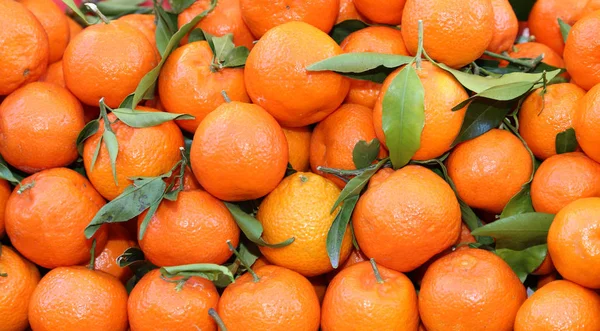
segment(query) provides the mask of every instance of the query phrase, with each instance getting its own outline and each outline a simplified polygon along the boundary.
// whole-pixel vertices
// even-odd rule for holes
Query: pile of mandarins
[[[510,331],[600,331],[600,0],[192,0],[146,1],[0,0],[0,330],[159,330],[300,331],[401,330]]]

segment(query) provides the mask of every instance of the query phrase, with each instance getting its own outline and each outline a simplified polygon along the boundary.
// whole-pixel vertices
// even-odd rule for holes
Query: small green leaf
[[[573,128],[570,128],[556,135],[555,142],[555,146],[557,154],[569,153],[577,150],[578,144],[575,131]]]
[[[361,140],[356,144],[353,150],[353,160],[354,164],[357,169],[361,169],[366,168],[372,164],[376,160],[380,150],[380,144],[379,139],[375,138],[369,142]]]
[[[112,19],[116,19],[125,15],[137,13],[138,14],[148,14],[152,12],[152,8],[140,6],[145,0],[129,0],[125,1],[115,0],[109,0],[107,1],[96,2],[97,7],[103,14]]]
[[[119,151],[118,142],[116,136],[112,131],[106,130],[103,133],[103,141],[108,151],[110,159],[112,171],[113,176],[115,184],[118,185],[118,181],[116,171],[116,160],[118,156],[118,149]]]
[[[336,42],[336,43],[341,44],[346,37],[352,33],[365,28],[369,26],[369,25],[359,20],[346,20],[339,23],[334,26],[331,30],[329,34]]]
[[[177,15],[166,11],[158,4],[155,8],[155,13],[157,24],[156,26],[155,37],[157,47],[161,56],[164,56],[166,48],[170,40],[177,31]]]
[[[330,213],[334,212],[342,202],[354,196],[358,196],[367,184],[372,176],[389,161],[389,157],[380,161],[375,165],[371,166],[363,171],[362,173],[356,176],[349,181],[341,192],[338,198],[332,207]]]
[[[20,176],[12,172],[2,157],[0,155],[0,178],[6,180],[14,185],[18,185],[23,178],[23,177]]]
[[[305,69],[308,71],[334,71],[340,73],[361,73],[381,67],[393,69],[414,61],[414,57],[398,55],[365,52],[363,53],[348,53],[335,56],[315,63],[310,65]]]
[[[188,39],[188,43],[190,43],[198,41],[205,41],[206,39],[203,29],[197,28],[190,32]]]
[[[505,248],[499,249],[494,252],[505,261],[517,275],[523,283],[527,277],[527,275],[536,270],[541,265],[547,254],[547,244],[543,244],[526,248],[522,250],[513,250]]]
[[[145,261],[145,256],[143,252],[140,248],[136,247],[129,247],[118,257],[117,257],[116,261],[120,268],[124,268],[129,266],[137,262]]]
[[[112,113],[116,115],[119,119],[130,127],[139,128],[145,128],[159,125],[166,122],[174,120],[183,120],[194,119],[193,116],[186,114],[179,114],[164,112],[154,112],[135,110],[125,108],[113,109]]]
[[[425,121],[424,104],[424,89],[419,77],[412,65],[407,65],[402,69],[392,81],[387,90],[383,99],[382,109],[382,126],[393,167],[397,169],[407,164],[420,147],[420,140]]]
[[[142,240],[144,236],[150,221],[155,214],[161,202],[164,197],[164,195],[163,194],[158,200],[151,204],[145,216],[140,225],[139,233],[138,236],[138,240]]]
[[[528,247],[545,243],[549,228],[554,218],[552,214],[529,212],[503,218],[472,231],[472,235],[480,235],[492,237],[496,239],[496,248],[507,248],[516,250],[520,250]]]
[[[558,23],[563,40],[563,42],[567,42],[568,35],[571,29],[571,26],[565,22],[560,18],[558,18]]]
[[[249,49],[243,46],[238,46],[233,49],[225,58],[223,62],[222,66],[226,68],[232,68],[241,67],[245,65],[248,56],[250,52]]]
[[[534,212],[530,192],[530,184],[526,184],[516,195],[512,197],[504,208],[499,218],[504,218],[520,214]]]
[[[360,196],[356,195],[345,200],[340,210],[336,216],[328,232],[327,239],[326,238],[327,251],[331,264],[334,269],[338,268],[340,261],[341,248],[344,237],[348,228],[348,224],[355,206]]]
[[[233,34],[230,33],[223,36],[217,37],[213,37],[212,40],[214,47],[214,55],[218,62],[222,63],[230,52],[235,48],[233,41]]]
[[[226,267],[221,265],[205,263],[206,264],[193,264],[178,266],[166,267],[162,267],[160,270],[161,275],[166,278],[185,277],[202,277],[207,279],[211,281],[216,281],[221,274],[227,276],[233,283],[234,277],[230,270]]]
[[[292,237],[280,243],[274,244],[267,243],[262,239],[263,228],[260,222],[250,215],[241,210],[239,206],[231,203],[225,202],[225,204],[234,218],[237,224],[249,240],[256,244],[260,246],[264,246],[272,248],[279,248],[288,246],[296,239]]]
[[[179,14],[192,5],[195,1],[196,0],[170,0],[169,2],[173,11],[177,14]]]
[[[83,155],[83,148],[85,140],[94,135],[98,131],[99,127],[99,123],[98,118],[87,123],[79,134],[76,141],[77,147],[77,149],[79,153],[79,155]]]
[[[79,16],[80,19],[88,25],[93,24],[89,22],[86,16],[79,8],[74,2],[73,0],[62,0],[62,2],[78,16]]]
[[[462,142],[473,139],[499,126],[512,108],[514,103],[481,98],[477,98],[468,105],[462,125],[458,135],[452,144],[453,147]]]
[[[90,171],[93,171],[96,162],[99,155],[102,144],[103,138],[101,136],[95,148],[93,156],[91,162]]]

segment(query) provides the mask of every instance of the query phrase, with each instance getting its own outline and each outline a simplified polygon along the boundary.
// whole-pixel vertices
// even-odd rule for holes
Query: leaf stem
[[[218,314],[214,308],[210,308],[208,312],[208,313],[213,319],[216,323],[217,324],[220,331],[227,331],[227,329],[223,321]]]
[[[88,9],[96,14],[103,22],[103,23],[108,24],[110,23],[110,21],[99,9],[94,3],[87,3],[87,2],[83,4],[88,8]]]
[[[507,55],[494,53],[489,51],[485,51],[484,54],[488,56],[507,61],[507,62],[523,66],[532,69],[536,67],[543,59],[543,55],[538,56],[537,58],[524,60],[522,59],[513,58]]]
[[[227,246],[228,244],[230,250],[234,253],[237,258],[241,263],[248,271],[252,276],[255,283],[259,282],[261,280],[258,276],[252,269],[242,258],[239,253],[232,244],[230,240],[227,240]]]
[[[415,57],[416,61],[416,68],[421,70],[422,66],[422,55],[423,51],[424,33],[423,22],[422,20],[418,20],[418,46],[417,53]]]
[[[90,262],[88,266],[88,269],[93,271],[95,266],[95,257],[96,243],[96,239],[93,239],[91,248],[90,253],[91,257],[90,258]]]
[[[375,261],[372,257],[370,260],[370,262],[376,279],[379,284],[383,284],[384,282],[378,269]]]

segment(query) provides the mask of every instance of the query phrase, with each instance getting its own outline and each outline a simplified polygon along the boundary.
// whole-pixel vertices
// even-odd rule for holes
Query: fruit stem
[[[23,185],[19,183],[20,186],[18,190],[17,189],[17,194],[21,194],[25,192],[27,190],[34,187],[35,185],[35,181],[31,181],[33,182],[28,183],[24,185]]]
[[[222,331],[227,331],[227,329],[223,321],[218,314],[214,308],[210,308],[208,312],[209,315],[211,316],[218,326],[218,328]]]
[[[232,101],[224,89],[223,91],[222,89],[221,94],[223,97],[226,103],[230,103]]]
[[[229,248],[235,255],[240,262],[248,271],[252,276],[255,283],[259,282],[261,280],[258,276],[252,269],[242,258],[239,253],[232,244],[230,240],[226,240],[227,244]]]
[[[105,24],[109,24],[110,22],[110,20],[103,14],[101,12],[96,5],[97,4],[91,3],[85,3],[84,5],[91,11],[97,15]]]
[[[424,35],[423,22],[422,20],[418,20],[418,46],[417,53],[415,57],[416,61],[416,68],[421,70],[422,64],[423,42],[424,38],[423,33]]]
[[[485,55],[499,59],[507,61],[507,62],[523,66],[532,69],[536,67],[543,59],[543,55],[538,56],[537,58],[525,60],[512,58],[511,57],[507,55],[494,53],[486,50],[484,53]]]
[[[370,261],[376,279],[378,283],[383,284],[384,282],[378,269],[375,261],[374,258],[371,258]]]
[[[88,264],[88,269],[93,271],[95,266],[95,257],[96,243],[96,239],[93,239],[91,248],[90,252],[91,256],[89,266]]]

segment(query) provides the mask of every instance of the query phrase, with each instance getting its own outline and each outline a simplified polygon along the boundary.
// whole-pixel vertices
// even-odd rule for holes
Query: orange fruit
[[[6,274],[6,277],[0,277],[0,290],[2,294],[0,297],[0,324],[3,330],[11,331],[14,330],[25,330],[28,325],[28,309],[29,301],[40,279],[40,275],[38,269],[30,262],[23,258],[10,247],[3,246],[0,258],[0,273]]]
[[[21,181],[21,186],[15,189],[9,198],[5,208],[5,225],[7,234],[15,248],[31,261],[45,268],[50,268],[80,264],[89,260],[92,239],[86,240],[83,231],[98,211],[105,203],[101,196],[97,193],[85,177],[72,170],[64,168],[55,168],[39,172]],[[101,227],[96,233],[95,238],[97,242],[96,250],[97,254],[101,252],[107,240],[107,232],[105,227]],[[24,188],[22,193],[18,193],[20,188]]]
[[[46,82],[58,85],[66,89],[66,84],[64,80],[63,68],[62,64],[62,60],[53,63],[49,65],[46,72],[40,77],[39,82]]]
[[[584,16],[595,11],[600,9],[600,0],[587,0],[585,5],[580,14],[576,19],[577,21]]]
[[[75,36],[83,31],[83,27],[80,25],[74,20],[68,16],[66,16],[69,26],[69,32],[70,30],[69,37],[69,41],[73,39]]]
[[[511,198],[521,190],[522,185],[529,181],[532,171],[532,161],[529,153],[521,141],[508,131],[493,129],[478,137],[460,144],[451,152],[446,162],[448,174],[454,183],[458,194],[462,200],[471,207],[485,210],[494,213],[500,213]]]
[[[312,135],[310,146],[310,160],[312,171],[321,175],[335,183],[338,187],[343,188],[346,183],[333,175],[324,173],[318,170],[319,166],[340,169],[345,169],[349,170],[356,169],[353,159],[353,151],[356,144],[360,141],[370,142],[376,138],[375,130],[373,124],[373,117],[371,109],[355,104],[344,104],[339,109],[317,124]],[[387,156],[387,151],[380,146],[378,158],[383,158]]]
[[[100,194],[108,200],[112,200],[122,193],[133,181],[129,178],[158,176],[167,172],[181,159],[180,147],[184,146],[183,137],[180,130],[174,122],[170,121],[156,126],[144,128],[131,128],[121,121],[116,121],[116,116],[112,113],[107,116],[111,123],[111,127],[116,136],[119,149],[115,165],[118,184],[114,181],[110,159],[106,146],[103,142],[93,169],[91,165],[96,148],[104,132],[104,121],[100,119],[98,132],[85,141],[83,151],[83,160],[87,175],[89,179]],[[149,108],[141,107],[136,108],[143,111],[157,111]]]
[[[123,254],[128,248],[136,246],[136,243],[134,239],[124,226],[119,224],[111,224],[108,228],[108,236],[106,244],[100,254],[95,257],[95,261],[94,268],[112,275],[125,284],[131,277],[132,273],[128,267],[121,268],[117,263],[117,258]]]
[[[311,25],[327,33],[331,30],[336,21],[339,10],[339,0],[313,0],[309,1],[263,0],[239,0],[242,16],[253,35],[258,38],[262,38],[266,32],[277,26],[290,22],[303,22]]]
[[[22,4],[30,11],[34,14],[43,27],[48,37],[49,45],[49,63],[53,63],[61,59],[70,39],[70,31],[69,24],[64,13],[60,9],[52,0],[18,0],[18,2]]]
[[[91,270],[81,266],[73,266],[71,267],[60,267],[52,270],[42,278],[32,296],[29,308],[29,320],[33,330],[108,330],[112,331],[127,330],[128,326],[127,307],[128,296],[125,287],[113,276],[103,272]]]
[[[404,274],[382,266],[377,266],[382,282],[378,281],[370,263],[365,261],[351,266],[341,271],[332,281],[327,290],[322,307],[321,327],[323,331],[334,330],[418,330],[419,320],[417,297],[413,284]]]
[[[371,26],[352,33],[345,38],[341,45],[342,50],[346,53],[361,52],[369,52],[402,55],[409,55],[404,44],[401,31],[392,27],[378,26]],[[345,101],[348,103],[354,103],[362,105],[371,109],[374,107],[382,85],[371,81],[352,79],[349,91]]]
[[[48,64],[49,52],[48,37],[42,25],[33,14],[22,5],[12,0],[0,0],[0,41],[0,56],[2,60],[0,64],[0,95],[8,95],[21,86],[38,80],[46,70]]]
[[[580,15],[587,1],[573,0],[538,0],[534,5],[530,12],[528,22],[530,33],[534,36],[537,42],[547,45],[559,54],[563,54],[564,44],[558,23],[558,18],[562,19],[565,23],[572,26]]]
[[[264,229],[263,238],[266,242],[274,244],[292,238],[296,239],[288,246],[280,248],[259,247],[261,252],[271,263],[291,269],[308,277],[323,274],[333,270],[327,253],[326,242],[327,235],[336,215],[339,211],[339,206],[333,213],[329,213],[340,192],[334,183],[316,174],[299,172],[285,178],[261,203],[256,217],[262,224]],[[346,230],[340,250],[340,264],[344,262],[349,255],[352,248],[350,231]]]
[[[222,36],[228,34],[233,34],[233,41],[236,46],[246,46],[249,50],[253,48],[255,39],[242,17],[242,13],[240,7],[240,0],[220,0],[214,10],[201,20],[195,28],[199,28],[208,33],[215,36]],[[210,7],[211,0],[200,0],[195,2],[178,16],[178,24],[179,28],[191,21],[195,17]],[[187,36],[184,41],[187,43]]]
[[[573,82],[585,89],[589,90],[600,82],[600,57],[597,52],[600,51],[600,43],[596,41],[595,37],[600,30],[600,12],[597,11],[585,16],[572,26],[563,54],[567,70],[572,77]]]
[[[200,190],[193,190],[180,192],[176,201],[164,200],[150,220],[144,236],[139,242],[142,249],[147,259],[157,266],[173,266],[198,263],[208,263],[221,264],[227,261],[232,254],[226,242],[231,241],[232,245],[237,246],[239,239],[239,230],[233,218],[224,204],[204,191]],[[147,213],[146,211],[138,217],[138,227],[140,226]]]
[[[84,103],[90,105],[98,105],[99,100],[104,97],[107,105],[112,108],[116,108],[130,93],[134,92],[143,76],[154,68],[158,62],[154,48],[143,34],[126,22],[113,21],[109,24],[98,24],[87,27],[70,42],[65,51],[63,58],[63,67],[66,85],[71,92]]]
[[[543,288],[539,289],[530,297],[526,300],[518,312],[514,327],[514,331],[536,330],[534,331],[551,330],[600,330],[600,296],[592,291],[573,283],[563,280],[558,280],[547,284]]]
[[[565,68],[565,63],[562,58],[560,54],[557,53],[549,47],[543,44],[536,42],[527,42],[515,45],[509,50],[508,55],[509,57],[518,59],[521,58],[527,58],[534,59],[542,55],[543,55],[542,63],[544,63],[557,68]],[[508,65],[508,61],[503,60],[499,62],[499,67],[505,67]]]
[[[421,136],[420,147],[412,158],[416,160],[426,160],[436,158],[448,151],[459,132],[466,112],[466,107],[457,111],[452,111],[453,107],[468,98],[468,94],[459,82],[449,73],[428,62],[424,61],[420,70],[416,70],[424,89],[424,101],[425,123]],[[398,69],[389,75],[384,82],[373,112],[375,129],[378,138],[384,146],[386,141],[382,126],[382,103],[390,85],[401,69]]]
[[[600,102],[600,86],[595,86],[578,102],[573,119],[573,128],[575,129],[577,141],[579,145],[588,156],[596,162],[600,162],[600,137],[597,133],[597,129],[600,124],[600,107],[598,107],[598,102]]]
[[[597,239],[600,235],[600,198],[596,197],[578,199],[563,208],[555,217],[548,234],[548,249],[554,265],[563,278],[589,288],[600,289],[600,275],[597,271],[600,266],[600,256],[598,252],[599,243]]]
[[[129,14],[118,18],[118,21],[125,22],[129,24],[140,32],[146,37],[157,53],[158,58],[160,56],[156,44],[156,36],[155,38],[156,31],[155,16],[146,14]]]
[[[389,1],[371,0],[354,0],[354,4],[359,13],[365,16],[369,20],[375,23],[394,25],[398,25],[401,23],[403,16],[403,11],[406,0]]]
[[[515,41],[519,30],[518,21],[515,13],[509,1],[507,0],[491,0],[494,16],[494,26],[492,40],[486,50],[496,53],[501,53],[509,50]]]
[[[492,40],[495,28],[495,21],[493,7],[490,0],[461,0],[455,1],[443,0],[407,0],[402,15],[402,33],[408,50],[413,55],[417,53],[418,43],[418,21],[422,19],[424,30],[424,49],[433,59],[454,68],[458,68],[467,65],[481,56],[487,48]]]
[[[5,209],[7,202],[12,190],[10,185],[7,181],[0,179],[0,240],[3,236],[4,238],[5,230]]]
[[[373,258],[380,264],[388,268],[402,272],[414,270],[435,255],[449,247],[458,239],[461,229],[461,212],[455,194],[447,183],[433,172],[423,167],[410,165],[396,171],[380,184],[370,188],[361,196],[355,208],[352,218],[355,236],[360,248],[369,258]]]
[[[556,271],[552,272],[552,273],[538,277],[537,286],[537,288],[538,290],[544,286],[556,280],[557,280],[557,275]]]
[[[259,268],[267,265],[271,265],[271,263],[263,256],[261,256],[257,258],[257,259],[251,267],[255,270]]]
[[[421,285],[419,296],[419,310],[422,322],[428,331],[447,330],[512,330],[516,315],[519,308],[526,298],[526,290],[510,267],[498,256],[486,250],[478,249],[462,248],[439,259],[432,264],[426,272]]]
[[[260,280],[254,281],[251,273],[246,273],[238,278],[224,290],[219,301],[217,310],[228,330],[233,331],[259,330],[280,331],[315,331],[319,330],[320,312],[320,306],[318,298],[312,285],[306,278],[296,272],[279,266],[269,265],[254,270]]]
[[[340,3],[338,15],[336,22],[336,24],[348,20],[359,20],[364,22],[368,20],[358,12],[354,4],[354,0],[340,0]]]
[[[32,173],[45,169],[66,166],[76,160],[78,156],[76,144],[76,138],[85,125],[82,107],[78,100],[66,89],[54,84],[38,82],[33,82],[19,89],[8,96],[0,106],[0,152],[7,162],[23,172]]]
[[[388,177],[394,173],[394,170],[391,168],[382,168],[373,175],[369,181],[368,186],[368,188],[372,188],[377,186],[384,182]]]
[[[213,54],[207,42],[201,41],[185,45],[175,50],[169,57],[162,69],[158,82],[159,86],[160,100],[167,111],[175,113],[186,113],[192,115],[196,119],[176,121],[182,129],[194,133],[202,120],[219,106],[226,102],[221,93],[225,91],[230,99],[234,101],[250,102],[244,83],[244,68],[229,68],[217,69],[213,68]]]
[[[522,104],[519,113],[519,133],[533,153],[538,158],[543,160],[556,154],[556,135],[572,127],[572,121],[578,101],[585,95],[585,91],[576,85],[569,83],[548,85],[544,92],[542,88],[535,91],[528,96]]]
[[[213,283],[202,277],[192,277],[186,281],[180,291],[176,290],[177,285],[162,278],[159,270],[155,269],[146,274],[136,285],[130,295],[127,306],[131,331],[156,329],[171,330],[191,330],[195,328],[204,331],[217,331],[217,326],[208,313],[209,308],[216,308],[219,299],[219,295]]]
[[[307,127],[289,128],[281,127],[287,139],[289,154],[289,162],[294,170],[303,172],[308,171],[310,167],[309,159],[310,155],[310,147],[312,132],[311,127],[305,126]]]
[[[552,156],[541,163],[534,175],[531,188],[531,197],[534,209],[538,212],[554,214],[558,213],[561,209],[570,203],[581,198],[594,197],[600,197],[600,165],[582,153],[577,152]]]
[[[346,260],[338,266],[338,268],[328,273],[327,276],[328,279],[331,280],[340,272],[351,266],[352,266],[361,262],[368,261],[368,259],[361,250],[353,249],[352,250],[350,254]]]
[[[260,105],[278,120],[285,127],[299,127],[318,122],[337,109],[347,95],[349,87],[349,80],[335,72],[308,72],[305,68],[309,65],[342,53],[341,48],[327,35],[311,25],[301,22],[289,22],[272,29],[262,37],[249,54],[244,71],[247,91],[254,103]]]
[[[547,253],[541,265],[531,273],[534,275],[547,275],[553,273],[555,270],[552,260],[549,253]]]
[[[233,101],[229,103],[225,103],[206,116],[196,131],[190,152],[192,169],[198,180],[204,189],[219,199],[229,201],[240,201],[256,199],[269,193],[277,186],[283,177],[287,168],[288,158],[288,148],[285,136],[281,128],[272,116],[259,106],[251,104]]]

